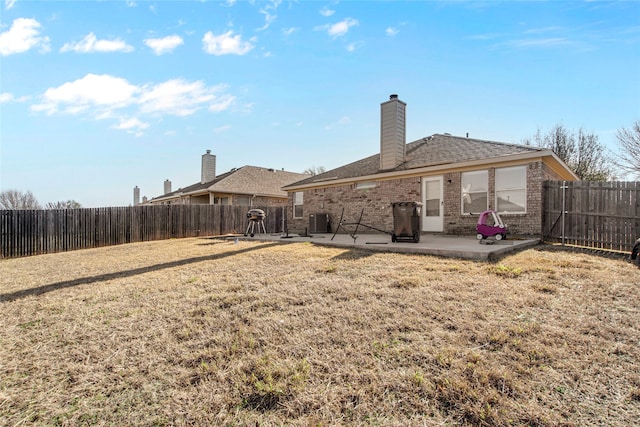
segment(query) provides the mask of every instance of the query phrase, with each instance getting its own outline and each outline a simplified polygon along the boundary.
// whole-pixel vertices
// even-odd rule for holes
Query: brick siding
[[[393,231],[393,215],[390,203],[404,201],[422,202],[420,177],[407,178],[383,181],[377,181],[375,188],[365,189],[357,189],[355,184],[351,184],[308,190],[304,191],[303,199],[304,203],[303,218],[292,218],[293,202],[293,193],[289,194],[288,225],[289,233],[308,233],[309,214],[329,213],[331,232],[335,231],[343,211],[343,223],[356,223],[362,214],[361,224],[389,232]],[[543,208],[543,184],[545,180],[560,178],[540,161],[527,163],[527,214],[500,214],[503,220],[508,226],[510,235],[531,236],[540,236],[542,232]],[[443,173],[444,219],[444,234],[461,235],[475,235],[475,231],[478,215],[461,215],[461,172]],[[495,168],[479,169],[488,171],[489,192],[488,197],[489,209],[495,209]],[[358,232],[374,232],[376,231],[362,226]],[[356,225],[344,225],[350,232]]]

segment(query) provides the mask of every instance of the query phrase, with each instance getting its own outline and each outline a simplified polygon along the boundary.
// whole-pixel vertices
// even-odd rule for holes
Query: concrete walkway
[[[540,243],[540,239],[525,239],[497,241],[490,239],[479,242],[475,236],[456,236],[433,234],[422,234],[419,243],[407,242],[391,242],[391,236],[384,234],[357,234],[355,238],[348,234],[336,234],[334,238],[332,233],[318,233],[311,236],[303,236],[292,234],[287,236],[280,234],[258,234],[253,237],[247,236],[237,237],[244,240],[279,241],[284,242],[310,242],[315,244],[348,248],[357,248],[376,251],[434,255],[477,260],[494,260],[505,254],[534,246]]]

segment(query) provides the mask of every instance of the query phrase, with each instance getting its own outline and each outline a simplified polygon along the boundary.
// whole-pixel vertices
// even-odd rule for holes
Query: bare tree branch
[[[46,209],[77,209],[82,207],[80,203],[74,200],[68,200],[66,201],[50,202],[46,204]]]
[[[308,168],[303,171],[303,174],[307,174],[312,175],[314,176],[325,172],[326,171],[325,167],[321,166],[315,167],[317,166],[313,166]]]
[[[616,134],[620,151],[614,162],[620,168],[636,176],[636,178],[640,179],[640,120],[637,120],[630,129],[624,128],[619,129]]]
[[[40,209],[41,207],[37,200],[31,191],[27,191],[26,193],[16,190],[7,190],[0,193],[0,209],[12,210],[27,209]]]
[[[535,145],[553,150],[558,156],[562,160],[576,173],[580,179],[591,181],[605,181],[613,178],[613,173],[610,159],[607,155],[605,148],[599,141],[598,136],[592,133],[588,133],[581,129],[576,133],[567,129],[561,124],[557,124],[546,134],[542,136],[539,129],[533,138],[523,140],[526,145]]]

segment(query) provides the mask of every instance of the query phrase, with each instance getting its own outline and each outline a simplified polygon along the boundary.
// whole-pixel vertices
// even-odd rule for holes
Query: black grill
[[[254,232],[257,225],[257,232],[258,234],[262,232],[266,235],[266,229],[264,224],[264,220],[266,216],[265,212],[260,209],[251,209],[247,212],[248,224],[247,229],[244,235],[254,237],[255,233]]]

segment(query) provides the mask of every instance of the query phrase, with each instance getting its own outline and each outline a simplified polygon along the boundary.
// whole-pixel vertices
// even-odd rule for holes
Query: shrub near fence
[[[544,188],[544,228],[543,235],[545,241],[602,249],[630,252],[636,239],[640,237],[640,182],[546,181]]]
[[[9,258],[145,241],[190,237],[222,235],[233,233],[245,233],[247,225],[248,206],[204,205],[165,205],[159,206],[114,207],[104,208],[40,210],[0,210],[0,257]],[[282,219],[286,217],[285,207],[259,207],[266,212],[265,225],[268,232],[282,232]]]

